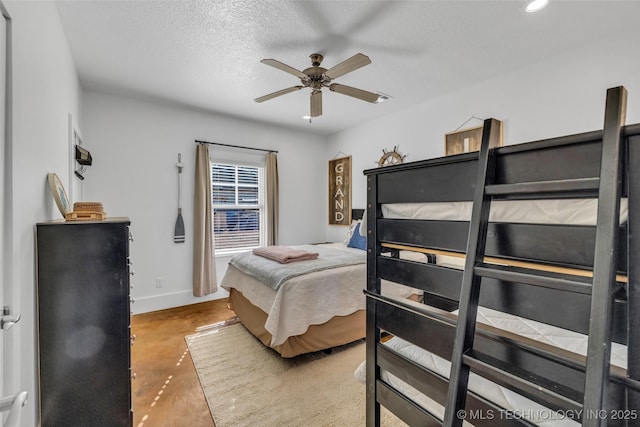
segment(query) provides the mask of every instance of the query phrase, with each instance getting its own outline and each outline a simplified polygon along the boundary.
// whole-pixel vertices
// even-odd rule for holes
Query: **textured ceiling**
[[[328,134],[372,120],[459,88],[473,84],[635,27],[640,16],[640,1],[584,1],[552,0],[547,8],[536,14],[524,13],[525,0],[504,1],[346,1],[210,0],[142,1],[56,0],[57,5],[83,88],[169,101],[222,114],[297,128],[320,134]],[[324,114],[310,123],[301,117],[309,112],[309,89],[304,89],[258,104],[252,99],[300,83],[294,76],[260,63],[262,58],[274,58],[299,70],[310,67],[309,55],[316,52],[324,55],[323,67],[328,68],[359,52],[368,55],[373,63],[334,80],[339,83],[390,95],[393,99],[381,104],[371,104],[324,89]]]

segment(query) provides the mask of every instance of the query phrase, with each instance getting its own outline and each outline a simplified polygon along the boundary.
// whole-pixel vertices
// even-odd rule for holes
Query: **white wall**
[[[325,193],[326,165],[320,160],[325,157],[326,140],[322,137],[215,115],[178,106],[140,100],[88,91],[83,94],[83,135],[85,147],[92,153],[93,164],[85,174],[85,194],[87,201],[101,201],[109,216],[126,216],[130,218],[135,239],[131,248],[134,271],[132,296],[137,300],[133,306],[134,313],[144,312],[225,297],[224,289],[205,298],[195,298],[192,293],[193,195],[195,148],[195,139],[230,144],[279,150],[278,160],[280,191],[280,244],[289,245],[323,240],[326,215]],[[186,244],[173,243],[173,233],[177,212],[178,181],[176,164],[178,152],[182,154],[183,170],[183,216],[186,228]],[[229,258],[219,258],[216,263],[219,280],[224,272]],[[156,278],[162,278],[162,288],[156,288]]]
[[[442,156],[444,152],[444,134],[453,131],[472,116],[484,118],[493,117],[503,121],[505,145],[599,129],[603,126],[606,88],[622,85],[629,91],[627,123],[640,123],[640,56],[630,53],[636,51],[640,33],[636,31],[554,57],[540,63],[425,102],[415,107],[330,136],[326,154],[327,159],[331,159],[339,150],[353,156],[353,207],[364,208],[366,201],[366,181],[361,171],[375,167],[384,147],[389,151],[397,144],[400,152],[407,154],[406,162]],[[344,237],[345,227],[326,226],[326,240],[338,240]],[[482,121],[472,121],[466,126],[480,126]]]
[[[61,217],[48,188],[47,172],[56,172],[66,187],[69,182],[68,129],[68,114],[80,119],[80,87],[67,42],[62,29],[55,4],[50,2],[3,1],[12,18],[13,32],[13,104],[14,121],[12,168],[12,244],[4,266],[10,266],[13,286],[5,297],[14,311],[22,314],[21,321],[4,335],[14,369],[5,370],[6,380],[9,385],[4,391],[8,394],[23,390],[28,390],[29,398],[22,426],[35,426],[38,406],[36,380],[36,324],[34,223]]]

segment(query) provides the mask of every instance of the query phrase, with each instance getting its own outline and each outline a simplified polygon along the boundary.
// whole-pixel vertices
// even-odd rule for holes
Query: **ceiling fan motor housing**
[[[312,66],[317,67],[320,65],[323,60],[323,55],[316,53],[309,55],[312,63]]]
[[[303,84],[317,90],[321,89],[323,85],[329,84],[330,79],[324,75],[327,70],[325,67],[319,67],[324,57],[320,54],[315,53],[310,55],[312,66],[303,70],[303,73],[308,77],[301,79]]]

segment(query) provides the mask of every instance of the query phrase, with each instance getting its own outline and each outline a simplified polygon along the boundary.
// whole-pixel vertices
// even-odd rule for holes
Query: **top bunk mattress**
[[[596,225],[598,200],[591,199],[544,199],[528,200],[492,201],[489,220],[493,222],[579,225],[591,226]],[[463,202],[406,203],[382,204],[383,217],[389,219],[409,219],[432,220],[467,221],[471,219],[472,202]],[[628,216],[628,205],[626,197],[620,201],[620,224],[626,223]]]

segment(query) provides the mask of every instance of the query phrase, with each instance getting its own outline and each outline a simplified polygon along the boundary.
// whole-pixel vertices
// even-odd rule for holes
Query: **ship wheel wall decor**
[[[383,154],[377,163],[379,167],[388,166],[398,164],[402,164],[407,155],[403,155],[398,151],[398,147],[395,145],[392,151],[388,151],[385,149],[382,150]]]

